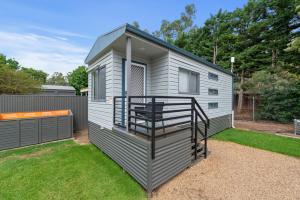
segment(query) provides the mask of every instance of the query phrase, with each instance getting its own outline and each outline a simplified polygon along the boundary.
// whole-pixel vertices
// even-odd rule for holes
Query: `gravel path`
[[[156,190],[153,194],[153,200],[162,200],[204,199],[217,200],[226,199],[234,200],[255,199],[273,200],[280,199],[300,199],[300,159],[236,144],[227,142],[222,142],[213,140],[209,140],[208,147],[211,152],[207,159],[200,162],[180,174]]]

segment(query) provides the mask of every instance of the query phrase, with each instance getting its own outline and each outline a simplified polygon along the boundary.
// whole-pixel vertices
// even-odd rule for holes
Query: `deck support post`
[[[126,128],[128,133],[130,129],[130,116],[129,118],[130,113],[129,108],[130,110],[129,99],[130,101],[129,97],[131,93],[130,85],[131,81],[131,55],[132,51],[131,46],[131,37],[127,37],[126,40],[126,66],[127,78],[126,76],[127,84],[127,95],[126,93],[127,101],[127,124]]]

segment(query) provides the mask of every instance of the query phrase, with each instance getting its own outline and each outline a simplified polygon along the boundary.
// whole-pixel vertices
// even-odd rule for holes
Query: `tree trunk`
[[[243,107],[243,94],[244,90],[243,92],[244,77],[244,70],[242,70],[240,85],[238,96],[238,104],[237,109],[238,113],[240,113]]]
[[[218,47],[217,42],[216,41],[213,47],[213,64],[216,64],[217,62]]]
[[[273,48],[272,53],[272,69],[275,69],[276,67],[277,51],[278,50],[274,50]]]
[[[213,64],[215,64],[215,46],[213,46]]]

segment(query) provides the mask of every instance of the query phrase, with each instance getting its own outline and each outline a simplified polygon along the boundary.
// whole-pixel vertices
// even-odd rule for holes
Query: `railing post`
[[[197,158],[197,148],[198,140],[197,142],[198,138],[197,135],[198,137],[198,118],[196,110],[195,112],[195,141],[194,139],[195,147],[195,161]]]
[[[204,157],[206,160],[207,156],[207,125],[205,122],[205,133],[204,146]]]
[[[130,108],[131,110],[131,103],[130,105],[131,99],[131,98],[129,95],[127,99],[128,99],[127,105],[128,103],[127,110],[128,108],[127,113],[127,130],[129,133],[130,129],[130,125],[131,117],[129,116],[131,116],[130,112],[131,114]]]
[[[191,100],[191,109],[192,107],[191,112],[191,141],[193,142],[195,130],[194,125],[194,116],[195,104],[195,100],[193,97]]]
[[[116,103],[116,97],[114,97],[113,100],[113,125],[115,125],[115,115],[116,107],[115,109]]]
[[[155,117],[156,115],[155,110],[156,112],[155,105],[155,97],[152,97],[152,118],[151,122],[152,120],[151,136],[151,143],[152,155],[152,159],[155,159]]]

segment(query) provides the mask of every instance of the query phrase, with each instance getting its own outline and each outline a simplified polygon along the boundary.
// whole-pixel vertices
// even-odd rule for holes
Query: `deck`
[[[148,192],[152,192],[156,188],[188,167],[196,160],[207,156],[207,132],[210,121],[199,105],[193,97],[175,97],[153,96],[130,96],[129,98],[123,97],[115,97],[113,102],[114,108],[114,113],[113,118],[114,126],[112,130],[107,129],[90,122],[89,138],[93,143],[113,159],[138,181]]]

